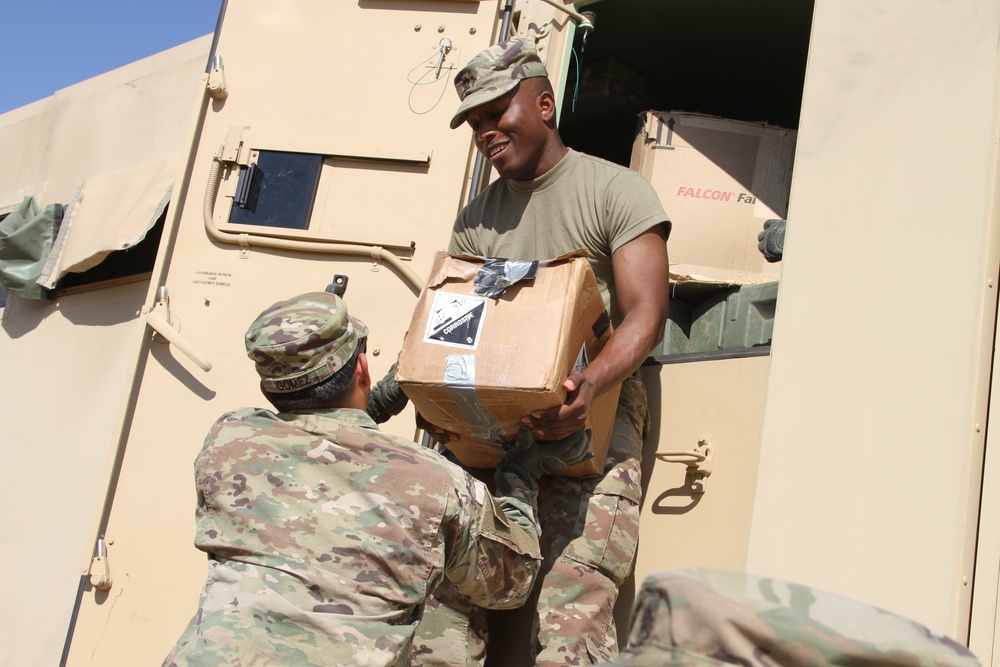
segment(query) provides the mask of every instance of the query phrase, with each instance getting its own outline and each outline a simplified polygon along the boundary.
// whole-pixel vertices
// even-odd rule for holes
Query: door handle
[[[711,475],[714,463],[713,448],[710,436],[704,436],[698,440],[698,445],[694,450],[680,451],[659,451],[655,453],[656,458],[668,463],[681,463],[687,466],[685,483],[693,494],[701,494],[705,492],[704,479]]]
[[[157,299],[155,305],[146,313],[146,323],[160,336],[175,347],[203,370],[207,372],[211,370],[212,364],[208,361],[196,350],[192,344],[179,333],[179,327],[175,326],[177,319],[171,316],[166,286],[160,286],[157,291]]]

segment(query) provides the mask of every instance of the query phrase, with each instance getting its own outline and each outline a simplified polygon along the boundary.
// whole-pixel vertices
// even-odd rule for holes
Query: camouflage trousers
[[[638,538],[642,443],[647,426],[647,404],[645,386],[636,374],[623,383],[604,473],[591,478],[547,477],[541,480],[539,497],[540,539],[544,561],[532,596],[522,609],[487,612],[468,604],[446,582],[426,607],[411,652],[412,664],[424,667],[472,667],[485,664],[501,667],[587,665],[615,659],[619,651],[613,612],[620,587],[632,570]],[[486,655],[488,637],[490,647],[490,660]]]

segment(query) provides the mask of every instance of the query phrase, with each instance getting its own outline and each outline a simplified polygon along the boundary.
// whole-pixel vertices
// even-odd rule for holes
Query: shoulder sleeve
[[[640,174],[630,169],[625,169],[611,180],[606,194],[605,209],[610,244],[612,253],[626,243],[659,224],[663,224],[665,235],[669,237],[671,222],[651,184]]]
[[[445,573],[461,594],[479,606],[497,609],[517,607],[524,603],[530,592],[541,561],[538,540],[537,520],[531,502],[512,501],[507,498],[494,498],[483,483],[464,473],[465,480],[453,494],[443,526],[447,551]]]
[[[459,212],[454,224],[448,248],[448,254],[477,254],[474,233],[469,224],[470,210],[468,205]]]

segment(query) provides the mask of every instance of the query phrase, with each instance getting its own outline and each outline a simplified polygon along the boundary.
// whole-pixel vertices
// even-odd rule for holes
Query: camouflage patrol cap
[[[478,54],[455,76],[455,86],[461,101],[459,109],[451,120],[450,126],[453,130],[465,121],[466,115],[471,109],[501,97],[513,89],[523,79],[548,76],[533,41],[517,38],[491,46]]]
[[[276,303],[262,312],[250,326],[245,335],[245,343],[248,356],[254,361],[264,389],[273,393],[290,393],[316,385],[329,378],[351,358],[360,343],[368,334],[367,326],[358,319],[349,316],[347,306],[340,297],[325,291],[304,294]]]

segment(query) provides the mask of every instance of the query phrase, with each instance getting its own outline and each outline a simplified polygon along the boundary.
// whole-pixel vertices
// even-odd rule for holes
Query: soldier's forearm
[[[659,320],[655,313],[645,316],[640,312],[630,314],[618,329],[614,331],[600,354],[592,360],[590,365],[585,371],[589,382],[593,383],[595,390],[595,396],[622,382],[638,368],[662,338],[662,329],[657,329],[656,324]]]

